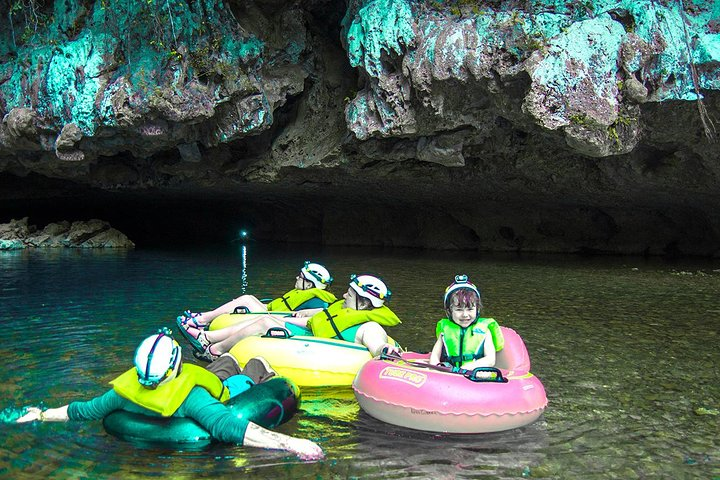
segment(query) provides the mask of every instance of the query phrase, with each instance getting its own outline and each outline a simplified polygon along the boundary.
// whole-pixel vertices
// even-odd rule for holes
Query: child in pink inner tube
[[[430,363],[434,365],[448,364],[456,371],[461,368],[471,370],[478,367],[494,367],[496,360],[496,350],[500,350],[503,345],[502,333],[495,319],[479,317],[483,307],[479,290],[474,284],[470,283],[466,275],[457,275],[454,282],[447,287],[444,296],[444,306],[447,316],[439,321],[436,326],[436,332],[437,340],[433,347],[430,358]]]

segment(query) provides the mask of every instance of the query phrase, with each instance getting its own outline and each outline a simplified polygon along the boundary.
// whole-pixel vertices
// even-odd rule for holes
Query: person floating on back
[[[178,317],[176,322],[180,328],[188,326],[204,330],[216,317],[223,314],[239,312],[244,313],[263,313],[275,311],[295,311],[316,308],[323,308],[337,300],[333,294],[326,290],[332,283],[333,279],[328,270],[321,264],[306,261],[296,277],[294,288],[283,295],[265,304],[253,295],[242,295],[208,312],[194,313],[188,310]]]
[[[380,278],[370,275],[351,275],[348,291],[343,295],[344,301],[337,301],[326,308],[309,309],[297,311],[292,317],[273,315],[273,311],[265,315],[257,316],[235,325],[212,331],[205,331],[189,326],[186,330],[191,344],[196,351],[196,358],[212,361],[222,354],[228,352],[239,341],[249,336],[264,334],[269,329],[275,327],[284,328],[294,335],[310,335],[325,338],[336,338],[364,345],[373,355],[377,355],[386,347],[391,352],[398,352],[399,348],[388,336],[384,328],[401,323],[397,315],[384,304],[391,297],[391,292]]]

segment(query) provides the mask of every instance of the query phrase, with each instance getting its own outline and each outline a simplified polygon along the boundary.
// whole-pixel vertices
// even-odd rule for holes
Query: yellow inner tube
[[[222,314],[216,317],[210,324],[208,329],[211,331],[218,330],[231,326],[233,326],[245,321],[255,319],[265,314],[263,313],[259,313],[257,314]],[[290,312],[268,312],[282,315]]]
[[[309,336],[297,336],[286,338],[252,336],[239,341],[230,351],[242,368],[252,357],[261,356],[266,359],[279,375],[288,378],[300,387],[339,386],[350,386],[359,370],[372,356],[364,346],[342,340],[321,338]]]

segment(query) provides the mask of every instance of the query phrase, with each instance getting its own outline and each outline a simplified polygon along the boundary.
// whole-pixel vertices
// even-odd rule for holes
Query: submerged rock
[[[5,224],[0,224],[0,250],[10,250],[45,247],[54,248],[62,247],[77,248],[134,248],[134,243],[128,239],[126,235],[113,228],[106,222],[95,219],[84,221],[50,223],[40,232],[35,225],[28,225],[28,217],[18,220],[14,219]]]

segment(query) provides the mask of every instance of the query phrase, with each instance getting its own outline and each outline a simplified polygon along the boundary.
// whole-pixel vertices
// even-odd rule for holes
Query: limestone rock
[[[191,143],[178,145],[177,148],[179,152],[182,159],[187,162],[196,163],[202,161],[202,156],[200,152],[199,148],[196,142]]]
[[[627,95],[628,100],[639,104],[644,103],[648,100],[648,89],[639,81],[633,77],[629,77],[624,83],[625,94]]]
[[[134,244],[127,236],[113,228],[106,222],[96,219],[85,221],[50,223],[42,230],[38,232],[36,226],[28,226],[28,217],[18,220],[13,220],[6,224],[0,224],[0,250],[46,247],[95,248],[133,248]]]
[[[7,148],[21,150],[29,150],[33,151],[40,150],[37,125],[38,117],[33,109],[16,107],[11,109],[3,118],[0,128],[0,144]]]
[[[37,135],[37,129],[35,124],[37,120],[37,115],[31,108],[13,108],[3,119],[3,123],[5,126],[10,137],[16,139],[23,137],[31,138]]]
[[[25,217],[19,220],[12,219],[9,223],[4,224],[0,224],[0,238],[7,240],[23,240],[27,238],[35,231],[35,226],[28,226],[28,217]]]
[[[449,167],[461,167],[465,165],[462,149],[464,136],[456,134],[435,137],[429,140],[423,136],[418,140],[417,151],[417,157],[419,160],[437,163]]]
[[[101,196],[108,193],[143,199],[151,209],[159,198],[203,200],[231,198],[263,213],[263,223],[284,230],[271,216],[286,219],[311,239],[327,243],[360,242],[415,246],[444,244],[477,249],[718,254],[720,164],[717,147],[703,133],[720,117],[720,33],[714,8],[644,0],[569,2],[438,2],[402,0],[191,2],[184,8],[152,2],[141,8],[146,22],[137,22],[138,2],[117,0],[112,11],[102,2],[39,2],[56,19],[38,26],[36,38],[9,46],[0,74],[0,176],[2,201],[21,217],[24,198],[63,198],[65,189]],[[357,229],[374,230],[359,238],[333,204],[370,212]],[[318,211],[299,217],[286,206],[308,205]],[[174,36],[155,28],[172,16]],[[88,225],[73,240],[92,244]],[[48,234],[33,241],[51,245],[58,237]],[[470,213],[457,211],[457,197],[468,203]],[[7,16],[0,16],[0,31],[10,31]],[[46,182],[65,182],[46,192]],[[423,221],[428,209],[434,221]]]
[[[74,149],[76,145],[82,138],[82,132],[76,124],[73,123],[69,123],[64,125],[56,141],[56,148],[59,150],[69,150]]]

